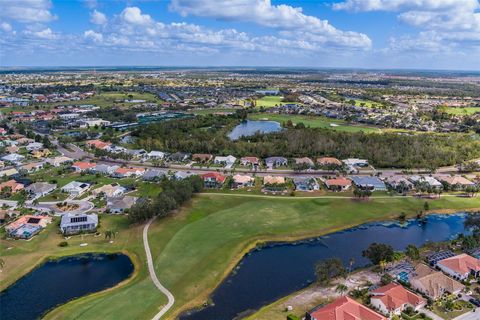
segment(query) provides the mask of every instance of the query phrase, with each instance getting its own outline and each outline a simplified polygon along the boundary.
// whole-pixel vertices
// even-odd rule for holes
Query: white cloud
[[[94,11],[90,13],[90,22],[94,24],[101,25],[107,24],[108,20],[105,14],[96,10],[94,10]]]
[[[478,0],[346,0],[348,1],[333,4],[333,8],[337,10],[364,11],[389,11],[424,10],[430,11],[432,10],[439,11],[452,9],[463,8],[466,10],[471,10],[478,9],[479,5]]]
[[[126,7],[121,14],[122,19],[126,22],[135,25],[146,25],[151,24],[153,20],[152,19],[149,14],[142,14],[140,9],[137,7]]]
[[[35,37],[41,39],[52,40],[57,38],[58,37],[50,28],[46,28],[38,31],[26,30],[23,32],[27,35]]]
[[[92,30],[88,30],[84,32],[84,37],[87,39],[92,41],[96,43],[101,43],[103,40],[103,35]]]
[[[51,4],[50,0],[1,0],[0,18],[7,20],[12,20],[24,23],[39,22],[48,22],[56,19],[56,16],[50,12]]]
[[[284,4],[276,5],[272,5],[270,0],[239,0],[225,1],[203,0],[171,0],[170,9],[179,13],[184,16],[191,15],[197,16],[212,17],[217,19],[230,20],[253,22],[257,24],[286,31],[294,37],[310,34],[312,38],[322,39],[322,43],[328,43],[334,45],[351,47],[368,48],[371,46],[371,41],[366,34],[349,31],[345,32],[335,28],[326,20],[322,20],[316,17],[307,15],[303,13],[302,8],[289,6]]]
[[[8,33],[13,31],[13,30],[12,26],[8,23],[7,22],[4,22],[0,23],[0,30],[1,30]]]

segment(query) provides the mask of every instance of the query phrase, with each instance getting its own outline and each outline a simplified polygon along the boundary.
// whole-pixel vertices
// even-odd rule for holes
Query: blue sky
[[[201,66],[283,66],[446,69],[480,70],[480,0],[226,0],[107,0],[3,0],[0,15],[0,66],[93,66],[135,65],[174,66],[190,65]]]

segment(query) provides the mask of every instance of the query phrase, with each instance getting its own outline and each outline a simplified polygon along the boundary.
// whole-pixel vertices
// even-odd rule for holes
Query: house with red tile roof
[[[73,163],[72,168],[74,168],[76,172],[81,172],[90,170],[96,167],[96,163],[86,162],[79,162],[81,161]]]
[[[12,180],[7,181],[2,183],[0,183],[0,191],[4,189],[5,188],[10,188],[12,194],[22,190],[24,189],[24,185],[12,179]]]
[[[456,256],[444,259],[437,262],[437,266],[445,273],[459,280],[463,280],[467,279],[470,274],[474,275],[476,277],[480,275],[480,260],[469,255],[465,254],[461,254]]]
[[[107,148],[112,144],[108,142],[104,142],[100,140],[88,140],[90,141],[86,141],[86,145],[91,148],[94,148],[103,150]]]
[[[352,299],[348,297],[341,297],[329,304],[322,306],[311,311],[306,314],[306,320],[387,320],[386,317],[372,310]]]
[[[137,167],[125,168],[127,167],[120,167],[114,171],[113,175],[120,178],[130,177],[134,176],[138,177],[143,175],[145,172],[145,168]]]
[[[325,180],[325,184],[327,188],[333,191],[344,191],[348,190],[351,186],[352,185],[352,181],[351,180],[344,177],[336,177],[338,178],[329,179]]]
[[[221,187],[224,183],[226,179],[226,176],[216,172],[209,172],[211,173],[206,173],[201,175],[202,178],[204,182],[205,187],[208,188],[216,188]]]
[[[417,311],[426,305],[427,301],[420,296],[406,289],[402,285],[395,283],[390,283],[371,292],[372,295],[371,300],[371,305],[387,316],[400,315],[406,308],[410,307]]]

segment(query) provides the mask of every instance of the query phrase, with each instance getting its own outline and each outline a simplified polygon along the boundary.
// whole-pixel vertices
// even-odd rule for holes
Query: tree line
[[[356,132],[341,132],[329,129],[319,128],[311,128],[299,125],[277,133],[265,134],[258,134],[233,141],[228,138],[227,134],[232,127],[240,122],[241,116],[236,115],[229,117],[201,116],[190,119],[173,120],[168,122],[153,124],[139,128],[135,135],[139,137],[136,146],[149,150],[160,150],[170,152],[205,153],[222,155],[269,157],[267,156],[302,157],[334,156],[341,159],[352,157],[367,158],[371,164],[381,167],[410,168],[425,168],[433,170],[440,166],[452,165],[480,157],[480,141],[467,134],[453,133],[447,135],[433,134],[419,134],[407,135],[390,132],[379,134]]]

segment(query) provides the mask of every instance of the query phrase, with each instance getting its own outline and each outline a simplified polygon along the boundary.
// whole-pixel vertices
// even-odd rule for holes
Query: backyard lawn
[[[370,221],[397,217],[400,212],[408,212],[412,215],[423,206],[424,200],[411,198],[380,198],[361,201],[333,199],[260,198],[256,197],[204,194],[193,199],[191,203],[174,216],[153,223],[149,238],[157,274],[160,280],[174,295],[176,299],[174,307],[168,314],[169,318],[173,318],[186,308],[197,306],[205,302],[211,292],[237,263],[241,257],[259,241],[266,240],[291,240],[303,237],[317,235]],[[57,309],[48,315],[46,319],[95,319],[100,316],[105,319],[151,318],[164,301],[146,278],[143,254],[138,251],[141,244],[140,229],[136,227],[134,234],[129,229],[122,232],[120,248],[128,251],[133,250],[141,259],[141,277],[127,286],[119,288],[107,293],[74,301]],[[446,197],[429,202],[432,210],[447,209],[458,210],[480,208],[480,198],[467,198]],[[51,247],[49,252],[56,252],[63,249]],[[148,301],[143,302],[144,297],[148,297]],[[158,305],[154,308],[155,300]]]

